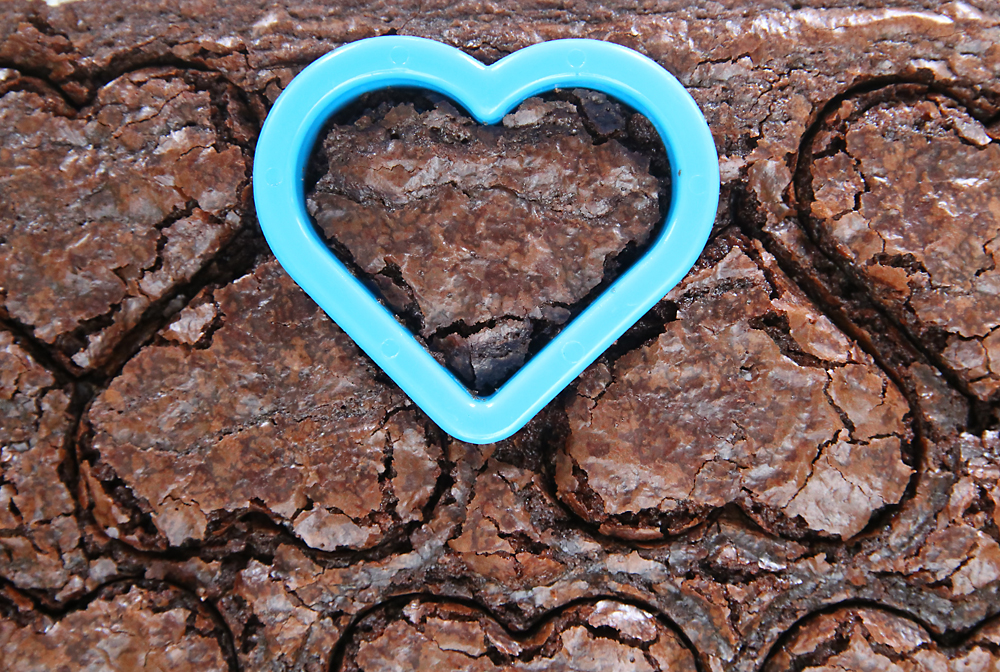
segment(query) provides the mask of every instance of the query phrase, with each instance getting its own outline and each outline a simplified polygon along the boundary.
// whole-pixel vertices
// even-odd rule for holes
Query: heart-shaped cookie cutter
[[[716,213],[720,187],[717,155],[711,133],[695,101],[674,77],[652,60],[626,47],[588,39],[555,40],[530,46],[487,66],[457,49],[429,39],[385,35],[348,44],[315,61],[292,80],[269,112],[258,140],[253,169],[254,198],[261,228],[276,258],[300,287],[362,348],[437,425],[459,440],[482,444],[500,440],[515,433],[684,277],[706,245]],[[319,132],[334,113],[367,92],[392,87],[413,87],[436,91],[460,103],[482,124],[494,124],[526,98],[558,88],[582,88],[600,91],[632,107],[650,120],[664,142],[672,170],[670,213],[649,250],[490,397],[477,397],[435,359],[373,294],[336,258],[318,234],[305,208],[304,173]]]

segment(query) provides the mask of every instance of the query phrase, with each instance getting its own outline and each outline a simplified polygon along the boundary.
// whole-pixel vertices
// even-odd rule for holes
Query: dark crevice
[[[835,365],[825,362],[814,355],[804,352],[792,336],[789,321],[785,313],[770,312],[750,319],[748,323],[753,328],[765,332],[778,347],[782,354],[800,366],[813,368],[828,369]]]
[[[127,362],[145,345],[195,296],[204,290],[227,285],[251,271],[266,254],[266,244],[257,230],[248,230],[244,225],[213,258],[207,260],[205,264],[189,281],[177,284],[162,298],[150,305],[139,320],[137,325],[118,344],[112,357],[98,369],[83,375],[80,379],[89,381],[102,388],[118,375]]]
[[[75,379],[74,373],[58,358],[53,356],[51,348],[35,336],[33,330],[5,312],[2,307],[2,295],[0,295],[0,328],[12,334],[18,346],[25,350],[30,356],[51,373],[64,385]]]
[[[55,115],[74,118],[81,108],[59,88],[50,83],[43,74],[19,68],[11,67],[11,69],[19,74],[8,80],[0,80],[0,98],[9,93],[22,91],[33,93],[42,98],[40,109]],[[0,68],[6,67],[0,64]]]
[[[630,327],[624,334],[611,344],[597,360],[612,368],[617,361],[627,354],[650,344],[666,332],[669,324],[677,320],[678,304],[669,301],[661,300]]]

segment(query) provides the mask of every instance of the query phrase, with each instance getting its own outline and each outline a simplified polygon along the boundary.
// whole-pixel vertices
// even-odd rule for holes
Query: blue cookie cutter
[[[501,440],[515,433],[685,276],[708,240],[716,212],[720,187],[717,155],[711,133],[695,101],[676,79],[654,61],[630,49],[610,43],[584,39],[558,40],[532,45],[487,66],[455,48],[429,39],[401,36],[368,38],[339,48],[306,67],[281,94],[268,115],[258,140],[253,167],[254,197],[259,221],[269,246],[286,271],[437,425],[459,440],[481,444]],[[307,214],[304,190],[304,172],[318,134],[331,115],[364,93],[390,87],[415,87],[436,91],[462,104],[482,124],[494,124],[524,99],[557,88],[585,88],[604,92],[648,117],[664,141],[672,171],[672,195],[666,223],[648,251],[497,391],[489,397],[477,397],[426,351],[416,339],[327,248]]]

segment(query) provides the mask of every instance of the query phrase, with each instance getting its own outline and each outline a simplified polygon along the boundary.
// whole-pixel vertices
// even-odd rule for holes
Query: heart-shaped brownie
[[[48,345],[71,369],[91,369],[105,363],[122,340],[155,305],[162,304],[213,257],[242,223],[237,211],[247,180],[248,159],[240,145],[252,135],[235,89],[216,76],[176,69],[155,69],[124,74],[100,89],[91,105],[77,111],[43,83],[6,70],[0,72],[6,92],[0,100],[0,140],[6,169],[0,179],[0,315],[14,319]]]
[[[786,278],[768,252],[731,230],[713,240],[691,273],[655,308],[654,333],[645,333],[646,343],[612,361],[599,360],[583,374],[567,406],[568,438],[554,458],[557,493],[572,509],[606,533],[638,540],[651,540],[682,531],[728,503],[736,503],[765,528],[783,534],[849,538],[864,529],[876,511],[900,501],[913,473],[911,438],[906,399],[868,354],[846,336]]]
[[[575,90],[546,100],[532,97],[505,117],[501,125],[483,127],[442,97],[426,92],[372,95],[348,123],[334,123],[324,138],[321,156],[313,158],[322,177],[307,193],[309,210],[334,249],[370,284],[380,297],[466,385],[480,394],[492,393],[569,320],[600,287],[611,283],[641,251],[669,205],[669,169],[662,144],[647,120],[597,92]]]
[[[893,319],[906,328],[970,395],[985,401],[1000,398],[1000,183],[1000,143],[996,128],[989,129],[956,101],[920,86],[900,86],[846,100],[825,118],[809,148],[812,157],[800,196],[809,212],[806,219],[820,243]]]
[[[435,667],[472,672],[526,672],[546,670],[613,670],[623,672],[694,672],[697,668],[691,651],[673,630],[650,612],[630,604],[609,600],[574,605],[552,614],[528,634],[513,637],[495,620],[481,611],[462,604],[415,599],[378,608],[358,623],[346,644],[338,672],[377,672],[395,670],[422,670]]]
[[[94,402],[88,414],[89,437],[82,448],[80,470],[95,517],[111,536],[143,548],[160,549],[222,539],[239,532],[240,519],[247,514],[263,514],[287,528],[312,548],[328,551],[369,548],[393,538],[423,520],[441,474],[441,448],[427,422],[407,407],[405,398],[290,279],[272,259],[226,287],[202,293],[161,332],[157,345],[143,348]]]

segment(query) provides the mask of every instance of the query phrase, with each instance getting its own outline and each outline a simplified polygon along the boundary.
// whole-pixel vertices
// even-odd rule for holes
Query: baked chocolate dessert
[[[344,670],[397,670],[403,665],[413,669],[427,669],[433,666],[474,671],[580,669],[582,660],[587,669],[642,670],[676,670],[680,672],[693,672],[697,669],[690,651],[671,630],[649,613],[633,605],[606,600],[569,607],[550,618],[528,637],[514,637],[482,612],[463,604],[413,600],[400,604],[387,605],[358,622],[352,639],[346,640],[333,663]]]
[[[988,625],[957,646],[940,645],[921,625],[897,613],[869,607],[845,607],[813,617],[798,627],[768,663],[764,670],[811,669],[873,669],[886,670],[921,669],[987,669],[996,665],[998,635],[995,624]]]
[[[321,176],[307,192],[309,210],[333,250],[371,284],[384,303],[470,388],[483,395],[496,389],[639,256],[669,208],[669,167],[662,144],[649,121],[597,92],[572,90],[524,101],[496,127],[482,126],[440,96],[410,92],[413,102],[394,102],[389,91],[357,102],[352,123],[332,123],[312,172]]]
[[[0,8],[0,646],[10,670],[86,667],[256,670],[587,669],[657,670],[986,669],[1000,660],[1000,308],[996,264],[1000,249],[1000,8],[979,2],[907,3],[884,9],[864,3],[400,3],[252,4],[14,2]],[[381,34],[415,34],[453,44],[486,63],[541,40],[585,36],[639,49],[673,73],[696,98],[716,139],[723,185],[713,238],[688,276],[520,432],[496,445],[464,445],[437,429],[283,272],[259,235],[249,179],[256,135],[271,104],[302,67],[344,43]],[[436,357],[477,394],[490,394],[644,251],[669,207],[668,167],[659,140],[642,117],[598,92],[565,89],[526,100],[496,127],[480,127],[456,103],[422,91],[394,90],[364,98],[332,120],[315,148],[304,188],[312,217],[330,246]]]

